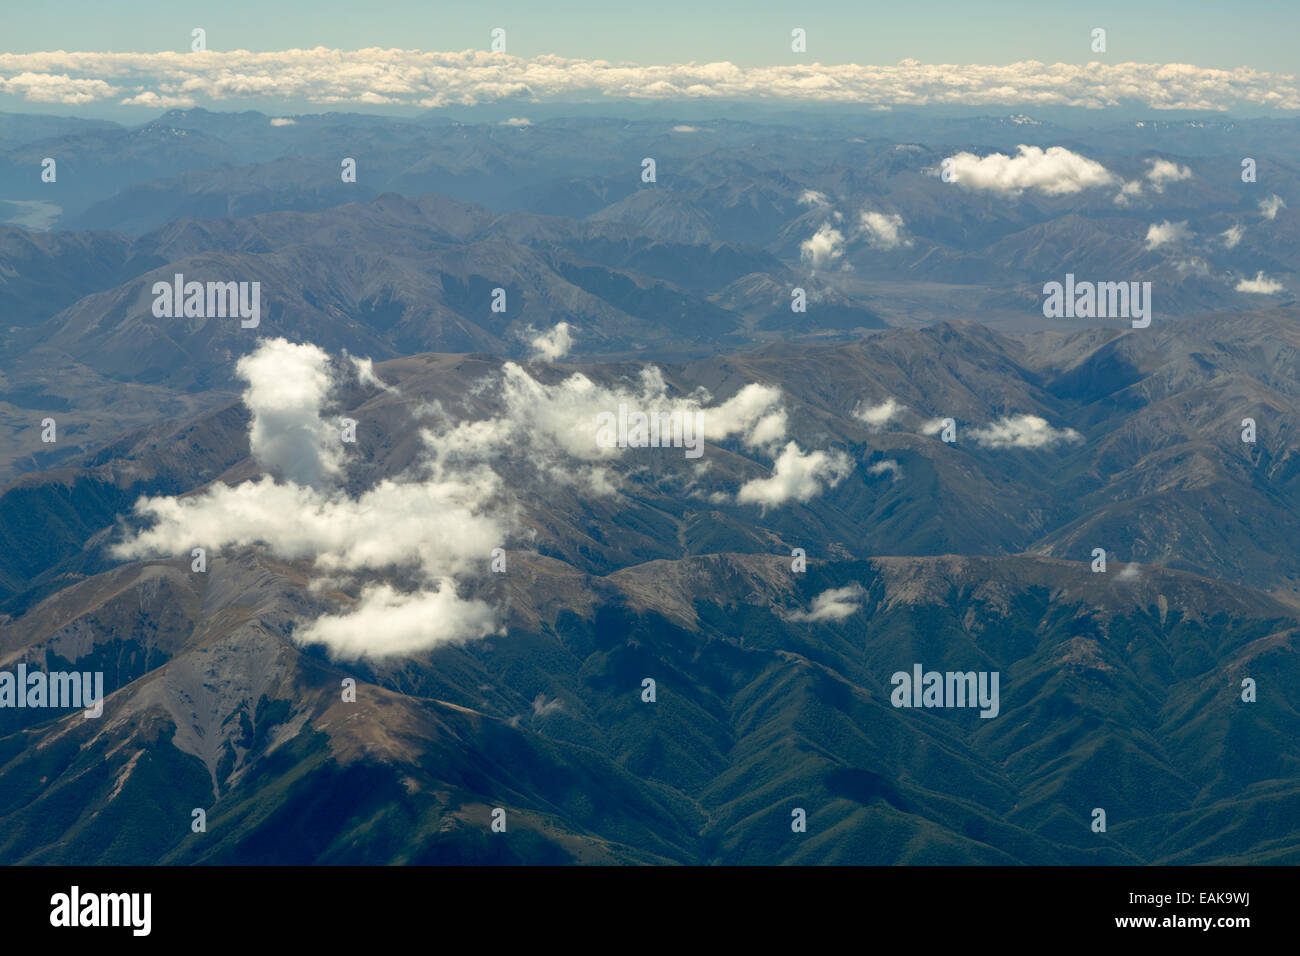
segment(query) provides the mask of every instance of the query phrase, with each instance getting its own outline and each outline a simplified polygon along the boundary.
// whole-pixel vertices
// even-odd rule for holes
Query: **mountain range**
[[[1084,127],[1017,117],[848,116],[674,121],[580,117],[481,123],[180,110],[136,128],[47,117],[0,116],[0,172],[12,202],[55,201],[62,215],[51,231],[0,225],[0,668],[104,673],[103,717],[0,707],[0,861],[31,864],[550,863],[687,864],[1179,864],[1298,863],[1300,560],[1300,308],[1296,304],[1300,123],[1268,120]],[[1153,322],[1045,319],[1041,285],[1065,276],[1152,284]],[[702,457],[677,447],[599,448],[591,413],[639,403],[702,416]],[[981,158],[1025,145],[1088,157],[1079,190],[983,188]],[[1000,675],[998,709],[898,706],[894,685],[913,670]],[[258,283],[261,317],[157,314],[154,286],[184,281]],[[941,178],[944,159],[967,153],[961,181]],[[58,182],[40,183],[41,157],[58,157]],[[1240,157],[1255,154],[1260,182],[1242,182]],[[357,158],[357,182],[340,180],[339,160]]]

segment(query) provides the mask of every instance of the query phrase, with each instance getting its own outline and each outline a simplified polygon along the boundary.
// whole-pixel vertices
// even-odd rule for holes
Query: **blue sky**
[[[1279,1],[1234,3],[1182,2],[923,2],[883,3],[843,0],[803,3],[762,0],[646,0],[642,3],[583,0],[454,3],[412,0],[367,3],[345,0],[60,0],[55,4],[9,2],[4,12],[3,51],[25,53],[54,50],[145,52],[188,49],[189,30],[198,25],[207,30],[210,49],[264,51],[322,46],[351,49],[374,46],[443,50],[485,48],[493,25],[507,28],[511,53],[522,56],[545,54],[651,63],[727,60],[743,66],[789,62],[789,28],[799,25],[808,31],[810,62],[891,64],[909,56],[927,63],[1004,64],[1028,59],[1079,64],[1093,59],[1088,34],[1096,26],[1108,29],[1108,57],[1117,61],[1180,62],[1219,68],[1243,67],[1297,73],[1300,3]]]

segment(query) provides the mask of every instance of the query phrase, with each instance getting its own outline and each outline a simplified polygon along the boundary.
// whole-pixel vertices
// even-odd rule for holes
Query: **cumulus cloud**
[[[1266,220],[1274,220],[1281,208],[1287,208],[1285,203],[1278,195],[1274,194],[1259,202],[1258,206]]]
[[[562,700],[557,697],[547,702],[545,693],[539,693],[534,699],[532,703],[533,716],[538,717],[544,717],[557,712],[562,712],[566,709]]]
[[[1131,180],[1123,183],[1119,193],[1115,194],[1114,201],[1117,205],[1128,206],[1134,200],[1140,197],[1142,192],[1142,184],[1140,180]]]
[[[498,480],[486,469],[466,469],[462,474],[443,473],[438,480],[386,479],[354,499],[337,490],[326,492],[265,476],[232,486],[217,483],[201,494],[177,497],[144,498],[136,506],[137,512],[155,521],[120,548],[122,556],[187,553],[196,543],[216,551],[265,543],[284,560],[313,559],[319,570],[342,573],[377,572],[412,566],[427,570],[430,581],[470,570],[500,544],[507,529],[504,520],[481,513],[481,508],[498,489]]]
[[[1225,247],[1231,249],[1238,245],[1244,234],[1246,228],[1242,225],[1238,224],[1231,227],[1222,233],[1223,240]]]
[[[1189,167],[1183,166],[1169,160],[1156,158],[1147,160],[1148,168],[1145,174],[1146,181],[1157,194],[1162,194],[1168,183],[1190,179],[1193,175]],[[1124,182],[1114,200],[1117,205],[1127,206],[1142,195],[1143,183],[1141,179]]]
[[[1183,64],[1133,63],[1045,64],[1034,60],[1002,65],[925,64],[910,58],[895,64],[740,66],[727,62],[645,65],[544,55],[526,58],[477,50],[446,52],[374,48],[343,50],[318,47],[310,50],[107,53],[54,51],[0,55],[0,80],[6,91],[36,102],[86,103],[122,96],[139,101],[142,95],[191,97],[208,101],[254,98],[304,100],[322,104],[401,104],[428,108],[509,100],[710,99],[721,102],[744,98],[862,104],[879,108],[943,104],[1060,106],[1102,108],[1133,100],[1157,110],[1222,110],[1249,105],[1285,110],[1300,109],[1300,91],[1293,76],[1242,67],[1226,70]]]
[[[701,131],[700,127],[689,125],[677,125],[672,128],[672,132],[683,133],[693,133]]]
[[[786,612],[782,615],[787,621],[805,623],[820,623],[843,620],[859,610],[861,602],[866,593],[862,585],[855,583],[839,588],[826,590],[814,598],[808,611],[799,610]]]
[[[672,395],[660,369],[644,367],[634,383],[609,386],[599,384],[580,372],[551,385],[533,378],[521,365],[507,361],[498,380],[484,384],[484,395],[494,395],[503,411],[488,420],[454,421],[440,409],[433,412],[438,447],[467,460],[489,462],[500,456],[504,447],[516,450],[544,471],[556,466],[555,480],[565,480],[564,475],[587,482],[579,463],[601,464],[619,458],[626,449],[604,446],[597,441],[599,416],[625,405],[631,410],[700,417],[707,442],[737,439],[747,448],[762,450],[772,446],[786,436],[787,416],[778,387],[749,383],[724,403],[710,404],[712,397],[703,389],[688,395]],[[594,478],[595,484],[608,488],[612,479]]]
[[[622,478],[610,469],[628,450],[598,443],[598,415],[625,404],[645,411],[700,415],[708,441],[732,440],[776,460],[771,478],[743,484],[738,498],[764,506],[807,500],[825,485],[835,485],[853,466],[841,451],[803,453],[793,441],[777,454],[789,424],[779,388],[753,382],[716,405],[706,390],[673,395],[660,369],[646,366],[635,380],[604,386],[579,373],[550,384],[534,379],[520,364],[508,362],[472,390],[491,412],[487,417],[454,417],[437,403],[420,407],[422,454],[406,472],[381,479],[367,489],[352,494],[339,483],[341,436],[324,414],[332,392],[348,373],[388,390],[365,359],[335,364],[318,347],[265,338],[236,366],[246,385],[243,398],[251,413],[250,449],[266,475],[232,486],[217,482],[197,494],[141,498],[134,509],[143,526],[114,548],[120,558],[184,554],[201,545],[215,555],[229,549],[262,545],[283,561],[305,560],[331,581],[358,581],[358,597],[344,610],[319,616],[294,632],[300,644],[323,643],[332,655],[349,659],[410,654],[499,632],[495,609],[482,600],[460,594],[467,575],[480,576],[492,552],[525,527],[522,487],[539,498],[561,483],[594,495],[616,494]],[[499,468],[509,468],[510,482],[503,480]]]
[[[884,402],[874,406],[859,404],[852,413],[854,418],[877,430],[883,427],[905,410],[905,406],[900,405],[893,397],[887,397]]]
[[[337,657],[347,659],[416,654],[444,644],[462,643],[500,632],[493,607],[480,600],[462,600],[456,593],[454,581],[443,579],[434,586],[412,593],[402,593],[385,583],[367,589],[352,609],[340,615],[324,615],[312,621],[293,636],[303,645],[324,644]],[[383,655],[375,654],[377,646],[382,647]]]
[[[1210,264],[1203,258],[1196,256],[1191,256],[1184,259],[1177,259],[1172,262],[1173,267],[1181,274],[1193,274],[1208,278],[1211,274]]]
[[[197,105],[198,100],[194,96],[161,94],[151,90],[147,90],[119,101],[119,105],[128,106],[140,106],[152,109],[186,109]]]
[[[12,95],[36,103],[50,103],[66,105],[82,105],[108,99],[117,93],[118,89],[101,79],[93,78],[76,78],[63,74],[52,74],[24,71],[8,77],[0,75],[0,93]],[[0,74],[7,72],[0,64]]]
[[[900,233],[904,224],[902,217],[897,214],[886,214],[873,211],[863,210],[860,215],[860,228],[867,238],[869,245],[882,250],[891,250],[903,245],[910,245],[910,240],[904,241]]]
[[[571,350],[574,340],[574,331],[568,322],[561,321],[549,331],[538,333],[530,327],[528,333],[531,337],[529,341],[533,359],[552,362],[567,355]]]
[[[901,479],[903,475],[903,470],[901,465],[897,460],[888,459],[875,463],[868,468],[868,473],[872,475],[880,475],[889,474],[894,482]]]
[[[518,482],[520,468],[534,474],[539,495],[552,487],[569,486],[590,497],[614,497],[624,485],[625,473],[616,467],[630,449],[601,442],[601,416],[618,415],[620,409],[689,422],[701,445],[736,440],[742,447],[773,458],[789,427],[779,388],[751,382],[724,402],[714,404],[707,390],[699,389],[688,395],[672,394],[659,368],[644,367],[635,381],[605,386],[578,372],[554,383],[539,382],[517,363],[506,362],[499,375],[479,384],[477,392],[500,408],[491,418],[466,420],[456,418],[437,405],[427,409],[431,439],[441,459],[462,465],[495,465],[504,459],[515,464],[511,482]],[[727,500],[729,496],[718,490],[714,500]]]
[[[1263,272],[1259,271],[1254,279],[1241,278],[1234,287],[1235,291],[1256,294],[1264,294],[1271,295],[1282,291],[1284,287],[1280,281],[1266,277]]]
[[[348,356],[353,366],[356,375],[360,383],[365,386],[390,393],[395,395],[400,394],[400,390],[382,381],[374,371],[372,359]]]
[[[1146,178],[1157,193],[1163,193],[1165,184],[1189,179],[1193,176],[1191,170],[1187,167],[1165,159],[1149,159],[1150,167],[1146,174]]]
[[[333,381],[324,352],[314,346],[266,338],[237,367],[247,383],[243,398],[252,413],[249,448],[267,475],[233,486],[216,483],[196,495],[141,498],[133,510],[149,524],[114,549],[121,558],[187,553],[198,544],[216,555],[227,549],[261,545],[283,560],[310,560],[318,571],[343,577],[411,572],[420,585],[412,591],[400,591],[388,582],[367,580],[349,611],[321,616],[294,633],[300,644],[324,643],[332,655],[346,658],[379,657],[425,650],[446,642],[478,638],[497,629],[490,607],[480,601],[460,598],[453,578],[479,567],[512,528],[513,515],[507,506],[492,507],[504,494],[496,474],[481,465],[446,468],[435,453],[424,465],[426,473],[386,479],[354,498],[329,482],[338,466],[339,433],[321,427],[323,408]]]
[[[283,127],[296,125],[296,120],[292,118],[276,117],[270,118],[270,125],[273,127]]]
[[[1085,189],[1109,185],[1118,181],[1117,177],[1100,164],[1060,146],[1044,149],[1034,146],[1019,145],[1016,157],[995,153],[982,157],[963,151],[948,158],[955,182],[965,189],[990,191],[1009,197],[1017,197],[1027,190],[1035,190],[1049,196],[1073,194]]]
[[[798,204],[820,207],[830,205],[830,200],[824,193],[811,189],[805,189],[798,198]]]
[[[1188,237],[1189,233],[1187,221],[1174,222],[1164,221],[1158,224],[1150,224],[1145,239],[1147,249],[1154,249],[1166,245],[1185,241]]]
[[[820,493],[824,487],[834,487],[852,471],[853,464],[846,454],[837,450],[804,453],[795,441],[788,442],[776,460],[770,477],[748,481],[737,491],[736,500],[742,504],[757,504],[764,509],[793,501],[806,502]]]
[[[524,117],[512,117],[501,121],[500,125],[515,127],[528,127],[533,125],[532,121]]]
[[[968,434],[978,443],[995,449],[1020,448],[1043,449],[1062,444],[1082,441],[1082,435],[1070,428],[1058,429],[1052,428],[1044,418],[1030,414],[1020,414],[1001,418],[985,426],[971,429]]]
[[[825,267],[842,256],[844,249],[844,235],[828,222],[823,224],[813,236],[802,242],[800,248],[801,260],[809,263],[814,270]]]
[[[264,340],[256,351],[240,359],[236,366],[237,375],[247,383],[245,402],[252,412],[250,447],[254,455],[272,475],[310,487],[320,487],[334,478],[340,467],[341,445],[338,433],[320,414],[333,385],[328,354],[312,344],[299,345],[277,338]]]

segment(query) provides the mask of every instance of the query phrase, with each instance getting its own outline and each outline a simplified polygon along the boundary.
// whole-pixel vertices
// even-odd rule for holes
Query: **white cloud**
[[[400,390],[382,381],[374,371],[372,359],[348,356],[360,383],[365,386],[387,392],[395,395],[400,394]]]
[[[1157,193],[1163,193],[1164,187],[1167,183],[1190,179],[1193,175],[1189,168],[1165,159],[1153,159],[1147,161],[1151,164],[1146,174],[1146,178]]]
[[[1204,259],[1197,256],[1192,256],[1187,258],[1174,260],[1171,265],[1181,274],[1190,273],[1208,278],[1211,274],[1210,264]]]
[[[246,382],[245,401],[252,414],[249,440],[252,453],[272,475],[310,487],[319,487],[331,481],[340,469],[341,433],[322,418],[320,412],[333,385],[328,354],[312,344],[296,345],[283,339],[262,339],[257,350],[239,360],[236,366],[237,375]]]
[[[261,545],[283,560],[309,560],[326,575],[381,575],[412,568],[421,586],[412,593],[399,593],[390,583],[366,580],[349,612],[320,617],[294,633],[300,643],[324,642],[332,655],[349,658],[412,653],[450,641],[478,638],[497,629],[491,609],[480,601],[461,600],[452,577],[481,570],[493,547],[502,546],[515,521],[501,483],[492,470],[476,462],[445,463],[436,442],[430,442],[430,458],[419,466],[422,474],[387,478],[354,498],[330,482],[339,468],[340,433],[323,425],[322,411],[334,383],[326,354],[314,345],[295,345],[282,339],[264,339],[236,367],[247,384],[243,399],[251,410],[250,449],[267,476],[230,486],[218,482],[193,495],[139,499],[134,511],[150,525],[114,548],[119,557],[185,554],[198,544],[215,556],[228,549]],[[353,366],[363,378],[374,369],[354,358]]]
[[[814,270],[821,268],[840,258],[844,250],[844,235],[828,223],[823,224],[813,236],[801,243],[801,260],[810,263]]]
[[[495,411],[489,418],[455,419],[436,403],[422,407],[429,425],[420,431],[424,454],[404,473],[386,478],[354,496],[339,483],[341,434],[322,415],[339,375],[321,348],[266,338],[236,366],[247,384],[243,399],[252,412],[249,448],[267,475],[231,486],[218,482],[193,495],[140,498],[133,510],[147,525],[114,548],[119,558],[187,554],[201,545],[214,557],[230,549],[260,546],[284,561],[310,561],[315,572],[358,582],[358,597],[347,610],[318,617],[294,633],[299,643],[324,643],[332,655],[350,659],[408,654],[499,632],[494,609],[480,600],[460,597],[458,584],[480,578],[493,550],[523,529],[523,490],[542,500],[555,485],[567,484],[593,495],[615,494],[622,479],[608,468],[628,451],[599,445],[596,415],[625,404],[642,410],[702,414],[707,441],[735,440],[776,459],[771,478],[743,484],[737,498],[766,506],[807,499],[845,476],[853,465],[841,451],[803,453],[793,441],[775,456],[789,426],[778,388],[753,382],[716,406],[703,388],[689,395],[673,395],[659,368],[645,367],[635,382],[605,387],[578,373],[550,385],[532,378],[520,364],[508,362],[473,389],[473,396]],[[353,358],[350,367],[362,381],[384,388],[368,361]],[[504,481],[496,468],[509,468],[510,482]]]
[[[672,132],[683,133],[693,133],[701,131],[700,127],[689,125],[679,125],[672,127]]]
[[[805,623],[818,623],[843,620],[859,610],[861,602],[866,593],[862,585],[855,583],[839,588],[826,590],[814,598],[808,611],[799,610],[786,612],[782,615],[787,621]]]
[[[333,657],[381,657],[424,650],[445,642],[480,637],[496,629],[488,609],[482,602],[459,599],[451,575],[480,571],[492,548],[501,545],[511,524],[508,511],[497,517],[486,513],[486,505],[499,490],[495,475],[489,469],[474,469],[459,477],[386,480],[354,499],[337,490],[327,492],[291,483],[280,484],[267,477],[233,486],[217,484],[197,495],[140,499],[134,510],[154,523],[118,549],[120,557],[138,557],[153,554],[186,554],[196,542],[213,552],[261,544],[283,560],[310,559],[318,571],[346,576],[386,574],[413,567],[422,583],[418,592],[400,595],[389,583],[366,582],[354,607],[340,615],[325,615],[294,633],[300,643],[324,642]]]
[[[1151,224],[1145,238],[1147,249],[1153,249],[1166,245],[1185,241],[1188,237],[1189,233],[1187,221],[1174,222],[1164,221],[1158,224]]]
[[[507,529],[502,520],[479,514],[480,508],[499,490],[496,478],[486,469],[464,469],[460,474],[444,472],[438,480],[386,479],[354,499],[337,490],[323,491],[265,477],[231,486],[216,484],[198,495],[141,499],[135,510],[157,522],[124,546],[124,556],[187,553],[196,543],[216,551],[265,543],[284,560],[312,559],[320,570],[343,573],[378,572],[409,565],[428,570],[429,581],[470,570],[501,543]]]
[[[1119,193],[1115,195],[1114,200],[1115,204],[1122,206],[1127,206],[1131,204],[1131,201],[1141,196],[1142,190],[1142,184],[1140,180],[1133,180],[1124,182]]]
[[[742,504],[757,504],[764,509],[793,501],[804,502],[821,493],[823,486],[834,487],[853,470],[853,462],[840,450],[803,452],[796,442],[790,441],[777,458],[770,477],[748,481],[737,491],[736,500]]]
[[[766,449],[786,436],[787,418],[778,387],[749,383],[725,402],[710,406],[711,396],[703,390],[684,396],[672,395],[660,369],[644,367],[635,383],[604,387],[578,372],[552,385],[534,379],[522,366],[509,361],[503,365],[499,379],[485,385],[484,395],[494,395],[501,407],[500,415],[488,420],[452,421],[445,413],[435,412],[432,439],[438,448],[462,461],[492,462],[507,448],[521,455],[554,480],[576,479],[608,488],[612,479],[576,467],[575,462],[601,464],[619,458],[627,450],[598,444],[597,416],[606,412],[616,413],[620,403],[631,409],[702,416],[704,436],[711,443],[737,437],[746,448]]]
[[[515,127],[528,127],[533,125],[532,121],[524,117],[512,117],[501,121],[500,125]]]
[[[645,65],[544,55],[528,58],[471,50],[444,52],[374,48],[343,50],[319,47],[305,50],[108,53],[54,51],[0,54],[0,90],[37,102],[83,103],[107,100],[125,93],[140,103],[142,96],[181,96],[208,101],[255,98],[310,101],[321,104],[398,104],[425,107],[478,104],[506,100],[711,99],[720,102],[742,98],[911,107],[940,104],[1000,106],[1012,101],[1022,105],[1103,108],[1132,100],[1160,110],[1223,110],[1248,104],[1282,110],[1300,109],[1300,92],[1293,76],[1240,67],[1228,71],[1185,64],[1099,63],[925,64],[909,58],[896,64],[741,66],[727,62]]]
[[[568,322],[561,321],[549,331],[538,333],[530,327],[528,332],[531,336],[530,345],[533,359],[549,362],[554,362],[567,355],[571,350],[574,340],[574,331]]]
[[[1053,429],[1044,418],[1029,414],[1022,414],[1004,417],[986,426],[971,429],[968,434],[978,443],[995,449],[1018,448],[1050,448],[1058,444],[1082,441],[1082,436],[1071,428]]]
[[[1234,287],[1235,291],[1256,294],[1272,295],[1282,291],[1284,287],[1280,281],[1266,277],[1263,272],[1259,271],[1254,279],[1241,279]]]
[[[134,96],[121,99],[118,105],[129,106],[142,106],[153,110],[162,109],[184,109],[194,107],[199,102],[195,97],[187,95],[174,95],[162,94],[152,91],[144,91]]]
[[[1278,195],[1274,194],[1258,203],[1258,206],[1266,220],[1274,220],[1279,210],[1286,207],[1285,203]]]
[[[998,153],[980,157],[968,152],[962,152],[950,157],[956,184],[966,189],[986,190],[1010,197],[1020,196],[1025,190],[1036,190],[1046,195],[1053,196],[1077,193],[1085,189],[1114,184],[1118,178],[1100,164],[1060,146],[1044,149],[1034,146],[1020,145],[1016,156],[1012,157]]]
[[[340,615],[322,615],[294,634],[295,640],[304,645],[319,643],[326,645],[334,656],[345,659],[374,658],[420,653],[445,644],[461,643],[503,632],[490,605],[480,600],[462,600],[457,594],[453,580],[443,579],[432,587],[410,593],[402,593],[385,583],[366,589],[351,609]]]
[[[903,475],[903,470],[901,465],[897,460],[888,459],[876,463],[869,467],[868,473],[872,475],[880,475],[887,474],[891,475],[893,481],[897,481],[901,479]]]
[[[104,100],[116,95],[119,89],[98,78],[74,78],[64,74],[52,74],[24,71],[10,77],[0,76],[0,93],[12,95],[36,103],[53,103],[65,105],[82,105]],[[0,73],[8,72],[0,65]]]
[[[276,117],[270,118],[270,125],[273,127],[283,127],[296,125],[296,120],[292,118]]]
[[[860,215],[860,226],[872,247],[884,250],[891,250],[903,245],[910,245],[910,240],[904,241],[900,235],[904,222],[900,215],[863,210]]]
[[[565,706],[562,700],[557,697],[547,702],[545,693],[538,693],[532,703],[533,716],[538,717],[543,717],[558,712],[562,712],[566,710]]]
[[[1245,229],[1243,225],[1237,224],[1224,231],[1222,235],[1225,247],[1230,249],[1236,247],[1244,235]]]
[[[899,415],[906,408],[891,397],[887,397],[884,402],[874,406],[865,406],[861,404],[855,408],[852,414],[854,418],[865,423],[874,429],[880,429],[890,421]]]
[[[815,190],[809,189],[805,189],[798,198],[798,204],[820,207],[830,205],[829,199],[825,194]]]

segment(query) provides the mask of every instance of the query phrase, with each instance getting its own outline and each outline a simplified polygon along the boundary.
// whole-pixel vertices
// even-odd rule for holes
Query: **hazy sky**
[[[891,64],[908,57],[927,63],[1003,64],[1025,60],[1080,63],[1096,58],[1089,47],[1092,27],[1108,30],[1108,58],[1113,61],[1176,62],[1223,68],[1246,66],[1291,74],[1300,66],[1300,2],[1281,0],[1258,2],[1145,2],[1009,0],[979,3],[912,0],[895,3],[831,0],[806,3],[765,0],[649,0],[639,3],[604,0],[521,0],[517,2],[439,2],[435,0],[222,0],[61,0],[53,4],[7,2],[0,51],[26,53],[49,50],[134,52],[187,51],[192,27],[207,29],[209,49],[264,51],[322,46],[351,50],[371,46],[444,51],[487,47],[492,26],[507,28],[511,54],[529,57],[544,54],[652,63],[726,60],[744,66],[789,63],[789,33],[795,25],[809,31],[808,62]]]

